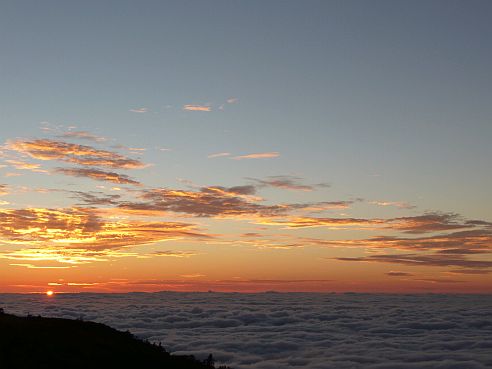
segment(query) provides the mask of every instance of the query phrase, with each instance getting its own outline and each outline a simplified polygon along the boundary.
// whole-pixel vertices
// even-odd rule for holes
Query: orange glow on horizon
[[[154,165],[124,155],[113,149],[142,153],[151,149],[109,145],[107,149],[98,147],[105,141],[85,131],[53,131],[54,139],[8,139],[0,149],[0,167],[28,170],[25,175],[38,175],[40,163],[30,160],[63,162],[63,167],[54,166],[43,175],[56,176],[56,183],[78,187],[42,188],[0,182],[0,194],[10,201],[0,201],[0,291],[37,293],[48,297],[69,292],[192,291],[255,292],[273,291],[360,292],[489,292],[492,263],[488,255],[492,249],[492,221],[465,217],[457,213],[420,210],[406,202],[378,197],[378,201],[344,197],[330,198],[322,189],[331,186],[325,182],[315,183],[293,175],[277,175],[254,178],[245,177],[238,182],[198,184],[182,178],[180,187],[169,186],[161,177],[142,179],[119,172],[128,169],[142,169]],[[275,158],[281,156],[277,150],[239,155],[222,151],[209,157],[226,156],[233,160]],[[60,137],[85,138],[100,143],[97,147],[66,142]],[[96,186],[86,180],[108,182]],[[83,178],[80,183],[72,183],[73,178]],[[27,182],[37,183],[35,176]],[[71,177],[68,183],[61,176]]]

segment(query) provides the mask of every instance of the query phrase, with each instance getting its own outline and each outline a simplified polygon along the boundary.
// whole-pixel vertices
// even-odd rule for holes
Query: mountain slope
[[[128,332],[120,332],[103,324],[66,319],[35,317],[21,317],[5,314],[0,311],[0,368],[4,369],[31,368],[41,369],[46,368],[134,368],[144,369],[148,368],[157,369],[207,369],[214,368],[212,359],[205,363],[196,360],[192,357],[170,355],[162,347],[137,339]]]

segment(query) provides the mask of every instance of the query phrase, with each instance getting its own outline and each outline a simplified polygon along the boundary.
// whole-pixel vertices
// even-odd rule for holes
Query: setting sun
[[[46,291],[46,295],[50,297],[54,295],[54,291],[50,290],[48,291]]]

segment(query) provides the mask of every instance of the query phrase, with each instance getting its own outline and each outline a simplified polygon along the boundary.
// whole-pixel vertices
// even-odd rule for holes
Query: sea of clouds
[[[162,292],[156,293],[104,294],[59,294],[51,298],[41,295],[0,294],[0,305],[9,313],[91,320],[104,323],[121,330],[128,330],[142,338],[162,343],[170,353],[193,354],[200,358],[212,353],[218,361],[237,369],[292,369],[296,368],[325,369],[363,368],[368,369],[401,369],[406,368],[459,369],[492,368],[492,295],[407,295],[276,293],[246,294],[230,293],[187,293]]]

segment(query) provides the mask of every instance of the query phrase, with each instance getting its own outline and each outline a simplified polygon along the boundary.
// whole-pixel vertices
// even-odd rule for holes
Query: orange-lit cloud
[[[195,216],[207,217],[220,216],[220,217],[244,215],[248,214],[252,215],[273,214],[286,211],[284,206],[274,205],[271,206],[259,204],[253,201],[257,199],[253,195],[255,191],[254,186],[246,186],[228,187],[213,186],[209,187],[203,187],[198,191],[192,191],[168,189],[154,189],[141,192],[140,198],[145,201],[139,202],[121,202],[120,208],[133,210],[154,211],[168,211],[189,214]]]
[[[18,177],[23,175],[23,174],[16,172],[8,172],[3,175],[8,178],[13,177]]]
[[[137,113],[146,113],[148,112],[148,108],[144,107],[140,107],[142,108],[134,108],[129,110],[130,112]]]
[[[441,254],[438,255],[434,254],[384,254],[382,255],[372,255],[361,257],[340,257],[335,259],[342,261],[365,262],[375,262],[382,263],[399,264],[411,266],[424,266],[447,267],[451,266],[455,267],[472,268],[492,268],[492,261],[486,260],[471,260],[462,255],[444,256]]]
[[[390,201],[369,201],[369,204],[386,207],[389,206],[393,206],[402,209],[413,209],[416,207],[406,202]]]
[[[387,223],[391,223],[390,227],[396,229],[401,230],[407,233],[414,233],[416,234],[421,233],[460,229],[473,228],[477,226],[486,225],[492,226],[492,223],[487,223],[487,222],[468,220],[462,220],[457,214],[443,213],[428,213],[420,216],[404,217],[394,218]]]
[[[83,204],[93,206],[99,206],[118,205],[120,200],[122,196],[119,194],[106,194],[102,192],[93,192],[75,191],[71,191],[72,197],[81,200]]]
[[[40,266],[32,264],[26,263],[11,263],[10,266],[15,266],[24,267],[30,269],[67,269],[71,267],[69,266]]]
[[[100,181],[106,181],[119,184],[126,184],[139,186],[141,183],[133,179],[126,175],[94,169],[82,168],[57,168],[54,172],[70,176],[78,177],[89,178]]]
[[[183,258],[187,258],[193,256],[198,255],[196,252],[192,251],[181,251],[166,250],[162,251],[156,251],[151,254],[151,256],[170,257]]]
[[[13,150],[39,160],[55,160],[88,166],[98,166],[125,169],[133,169],[146,167],[146,165],[140,161],[132,159],[117,153],[104,150],[100,150],[90,146],[74,144],[60,141],[45,139],[39,139],[35,140],[21,140],[11,141],[7,143],[7,147],[11,150]]]
[[[289,217],[287,218],[266,218],[257,220],[260,224],[273,225],[277,225],[289,228],[298,228],[321,227],[339,228],[344,227],[356,227],[360,229],[373,229],[378,226],[384,225],[385,221],[381,219],[343,218],[332,218],[310,217]]]
[[[384,219],[380,218],[349,218],[315,217],[293,217],[265,219],[260,220],[261,224],[278,225],[293,228],[320,227],[340,227],[353,226],[362,229],[375,229],[382,228],[412,234],[417,234],[442,231],[479,228],[483,226],[488,227],[492,226],[492,223],[478,220],[462,220],[457,214],[435,213],[428,213],[423,215],[407,217],[401,217]]]
[[[184,279],[146,279],[127,281],[123,281],[118,285],[125,290],[133,290],[136,288],[139,290],[163,290],[196,291],[230,291],[241,292],[278,291],[287,291],[298,290],[298,291],[326,289],[336,285],[337,281],[330,279],[241,279],[237,278],[208,280],[191,278],[180,276]]]
[[[201,105],[188,104],[183,106],[183,110],[190,111],[195,111],[210,112],[211,110],[211,106]]]
[[[328,210],[339,209],[347,209],[355,202],[350,200],[350,201],[344,200],[346,201],[340,201],[320,202],[316,203],[296,204],[292,204],[286,205],[292,210],[301,210],[305,212],[320,212]]]
[[[386,275],[394,277],[402,277],[413,276],[414,274],[406,272],[396,271],[389,271],[391,272],[387,272]]]
[[[48,283],[48,285],[57,286],[62,286],[64,285],[69,286],[73,286],[86,287],[99,285],[101,283],[93,282],[92,283],[86,282],[66,282],[62,283]]]
[[[471,275],[477,275],[488,274],[492,273],[492,270],[476,269],[454,269],[456,270],[451,270],[446,273],[450,274],[454,274]]]
[[[4,251],[0,252],[0,259],[12,260],[17,262],[8,265],[24,267],[31,269],[46,269],[69,268],[74,267],[78,265],[101,261],[107,261],[115,258],[128,257],[136,257],[137,253],[132,253],[115,250],[92,250],[72,248],[56,247],[41,247],[37,248],[30,248],[12,251]],[[35,262],[36,264],[31,264]]]
[[[313,191],[317,187],[329,187],[329,184],[322,184],[310,185],[302,183],[302,178],[297,177],[293,176],[287,176],[271,176],[265,179],[247,178],[253,181],[257,182],[257,186],[262,187],[272,187],[289,190],[306,191]]]
[[[415,278],[414,281],[418,281],[430,283],[437,283],[442,284],[442,283],[446,284],[451,283],[463,283],[467,281],[462,280],[458,280],[446,278],[418,278],[420,279]]]
[[[4,196],[9,194],[8,186],[4,184],[0,184],[0,196]]]
[[[245,234],[241,234],[239,239],[236,238],[232,239],[225,239],[213,240],[214,244],[237,246],[246,246],[257,249],[270,250],[285,250],[302,248],[312,246],[313,244],[304,240],[306,239],[287,234],[268,234],[249,233]]]
[[[107,139],[103,137],[99,136],[97,136],[89,132],[85,131],[68,131],[70,132],[66,132],[61,135],[62,138],[69,138],[87,140],[99,143],[107,141]]]
[[[363,239],[337,240],[320,240],[315,239],[305,240],[316,244],[335,247],[354,247],[363,248],[369,250],[380,250],[385,249],[411,251],[414,252],[435,251],[443,255],[466,255],[492,252],[492,230],[485,228],[457,232],[445,233],[423,237],[379,236]]]
[[[262,153],[254,153],[243,155],[233,157],[232,159],[236,160],[253,159],[260,159],[275,158],[280,156],[280,152],[264,152]]]
[[[223,157],[230,156],[231,154],[227,152],[221,152],[219,153],[211,154],[206,157],[211,158]]]
[[[64,247],[64,250],[73,249],[81,249],[97,251],[129,247],[182,238],[208,238],[209,236],[196,230],[195,226],[187,223],[155,221],[151,222],[137,220],[117,219],[103,219],[95,209],[76,208],[66,209],[50,209],[39,208],[35,209],[0,209],[0,239],[2,243],[14,245],[27,245],[48,248]]]
[[[370,230],[387,230],[412,234],[429,233],[443,231],[475,229],[491,223],[462,219],[455,214],[429,213],[417,216],[390,218],[319,217],[297,215],[301,212],[320,212],[336,209],[346,209],[357,200],[308,203],[278,204],[267,205],[260,203],[263,199],[256,195],[256,186],[252,185],[230,187],[212,186],[200,188],[196,191],[164,188],[156,189],[148,189],[135,192],[140,201],[126,201],[115,198],[100,197],[96,194],[75,193],[87,205],[110,204],[122,210],[141,214],[150,213],[166,212],[183,213],[194,216],[202,217],[235,218],[248,219],[260,224],[281,226],[287,228],[299,228],[328,227],[334,229],[344,229],[348,228]],[[302,184],[287,182],[279,185],[302,186]]]
[[[6,164],[7,162],[8,164],[16,169],[23,170],[28,170],[34,172],[43,173],[47,173],[47,171],[42,169],[40,164],[30,163],[18,160],[6,160]]]

